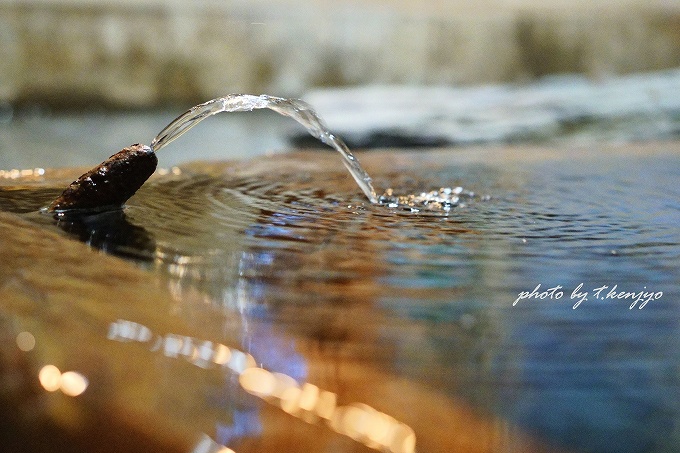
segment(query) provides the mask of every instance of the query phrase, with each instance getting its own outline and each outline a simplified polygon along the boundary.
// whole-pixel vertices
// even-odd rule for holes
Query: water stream
[[[156,152],[166,146],[203,120],[218,113],[252,111],[258,109],[270,109],[282,115],[291,117],[305,127],[311,135],[333,148],[341,154],[344,164],[368,199],[373,203],[377,203],[378,199],[370,177],[342,140],[331,133],[310,105],[298,99],[288,99],[265,95],[231,94],[195,106],[177,118],[162,130],[152,142],[151,148]]]
[[[269,109],[295,120],[303,126],[311,135],[340,153],[343,159],[343,163],[368,199],[374,204],[379,204],[412,212],[419,212],[423,211],[445,213],[466,199],[474,197],[474,193],[459,187],[453,188],[443,187],[437,190],[405,195],[397,195],[392,188],[387,189],[383,195],[378,196],[373,186],[371,178],[343,141],[329,130],[322,119],[308,103],[298,99],[288,99],[266,95],[230,94],[195,106],[178,117],[162,130],[152,141],[151,147],[156,153],[203,120],[213,115],[223,112],[235,112],[252,111],[258,109]]]

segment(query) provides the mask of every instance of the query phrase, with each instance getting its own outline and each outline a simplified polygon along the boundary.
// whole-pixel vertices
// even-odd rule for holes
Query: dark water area
[[[175,309],[199,337],[223,335],[225,312],[240,316],[240,331],[231,333],[262,368],[362,399],[413,428],[419,451],[448,451],[428,430],[431,425],[454,439],[470,427],[407,392],[392,394],[388,401],[372,395],[370,377],[353,378],[348,363],[359,364],[385,382],[407,382],[407,389],[461,402],[484,419],[502,420],[505,437],[479,431],[477,437],[497,440],[473,451],[544,451],[515,441],[515,431],[565,451],[610,452],[672,452],[680,445],[680,193],[680,153],[677,143],[602,147],[591,149],[510,148],[362,154],[360,158],[379,189],[389,187],[406,192],[461,186],[475,194],[447,213],[414,213],[369,203],[340,165],[339,156],[311,152],[277,156],[239,163],[188,164],[174,174],[156,175],[119,212],[72,221],[37,213],[64,187],[49,181],[0,186],[0,209],[133,262],[164,282],[177,302]],[[257,405],[226,404],[234,417],[211,435],[236,451],[259,451],[246,440],[267,435],[266,419]],[[335,451],[354,451],[352,446]]]

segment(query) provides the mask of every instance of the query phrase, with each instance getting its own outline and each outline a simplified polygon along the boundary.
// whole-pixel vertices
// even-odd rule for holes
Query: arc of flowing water
[[[293,119],[305,127],[310,134],[325,144],[332,147],[341,154],[344,164],[370,202],[376,204],[380,202],[372,185],[371,178],[341,139],[330,132],[322,120],[310,105],[300,99],[288,99],[264,95],[231,94],[226,96],[214,99],[194,107],[178,117],[162,130],[151,143],[151,149],[156,152],[185,133],[201,121],[217,113],[247,111],[266,108]]]

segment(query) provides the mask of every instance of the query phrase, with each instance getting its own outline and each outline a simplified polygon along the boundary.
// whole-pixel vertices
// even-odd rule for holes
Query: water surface
[[[123,212],[111,216],[57,224],[35,211],[59,193],[60,186],[51,176],[1,183],[0,207],[40,226],[122,257],[145,270],[147,279],[158,279],[172,301],[157,314],[181,319],[191,337],[222,342],[252,355],[258,366],[336,393],[340,404],[365,403],[414,429],[417,451],[519,451],[670,452],[679,445],[680,401],[680,272],[677,265],[680,254],[680,146],[673,143],[589,148],[495,148],[364,154],[359,157],[379,188],[393,187],[406,193],[461,185],[476,194],[447,213],[414,213],[370,204],[332,154],[297,153],[238,163],[186,164],[178,174],[157,175],[132,198]],[[242,397],[242,390],[218,381],[196,382],[195,410],[224,411],[221,422],[199,428],[218,442],[239,451],[261,451],[278,436],[276,427],[286,427],[289,450],[304,438],[306,451],[354,451],[366,442],[323,437],[333,429],[314,421],[317,438],[281,409]],[[663,293],[658,299],[630,308],[632,300],[605,297],[615,284],[618,291]],[[514,301],[540,284],[541,291],[561,285],[562,297]],[[136,311],[147,307],[142,300],[138,309],[131,308],[125,318],[167,334]],[[148,368],[173,370],[177,361],[156,352]],[[172,391],[172,375],[161,374],[167,384],[155,390],[160,397]],[[572,292],[579,287],[590,294],[576,309]],[[101,316],[101,330],[90,333],[105,338],[112,319]],[[118,351],[130,351],[136,345],[110,340]],[[57,260],[46,252],[38,260]]]

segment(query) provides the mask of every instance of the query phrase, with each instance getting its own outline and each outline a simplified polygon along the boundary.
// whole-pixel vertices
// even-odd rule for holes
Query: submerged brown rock
[[[69,186],[49,207],[49,212],[76,211],[99,211],[118,208],[124,204],[144,183],[154,173],[158,161],[156,155],[150,147],[140,144],[134,144],[113,155],[96,167],[85,173],[73,182]]]

